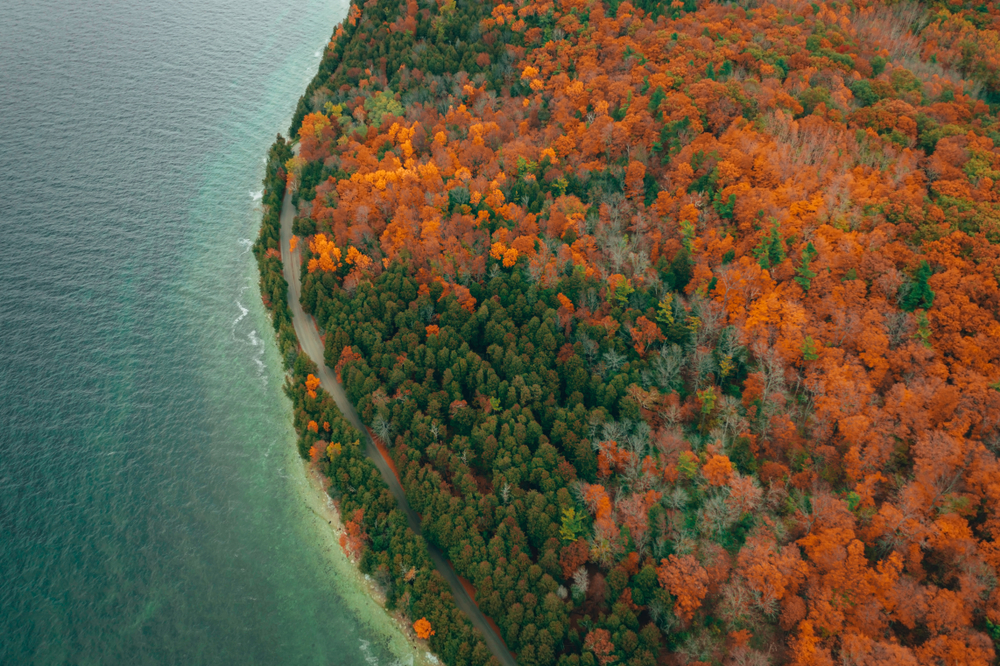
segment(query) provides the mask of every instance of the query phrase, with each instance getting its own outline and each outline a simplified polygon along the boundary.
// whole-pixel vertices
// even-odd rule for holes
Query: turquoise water
[[[319,52],[346,10],[346,0],[183,0],[161,3],[139,0],[0,0],[0,224],[5,242],[0,276],[0,663],[77,664],[388,664],[411,661],[401,637],[353,582],[324,521],[308,506],[309,488],[294,450],[289,403],[281,391],[282,373],[270,327],[259,298],[250,244],[259,223],[258,201],[265,151],[277,132],[286,130],[294,105],[319,62]]]

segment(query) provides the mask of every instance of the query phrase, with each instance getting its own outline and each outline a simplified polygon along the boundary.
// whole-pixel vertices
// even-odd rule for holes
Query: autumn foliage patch
[[[352,5],[295,115],[299,157],[274,148],[268,182],[295,190],[304,256],[302,303],[326,333],[326,356],[365,420],[386,444],[426,535],[477,590],[476,600],[523,664],[989,664],[1000,639],[1000,462],[1000,143],[997,7],[967,3],[554,1],[417,3],[387,0]],[[332,457],[313,445],[333,438],[309,425],[332,420],[299,407],[306,448],[336,475],[351,447]],[[377,515],[362,499],[370,552],[387,552]],[[487,664],[490,655],[455,646],[447,663]],[[274,263],[271,242],[258,242],[262,267]],[[261,270],[272,303],[283,287]],[[450,620],[432,621],[443,645]],[[305,382],[301,400],[318,400]]]

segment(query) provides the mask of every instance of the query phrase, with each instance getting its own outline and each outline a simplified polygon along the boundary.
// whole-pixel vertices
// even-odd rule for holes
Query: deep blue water
[[[265,152],[277,131],[286,131],[295,102],[319,63],[319,52],[346,11],[346,0],[89,0],[0,0],[0,224],[4,247],[0,278],[0,664],[390,664],[402,658],[400,639],[350,582],[325,525],[306,504],[304,474],[294,451],[289,404],[281,392],[282,372],[256,286],[256,270],[248,248],[260,222],[257,207]]]

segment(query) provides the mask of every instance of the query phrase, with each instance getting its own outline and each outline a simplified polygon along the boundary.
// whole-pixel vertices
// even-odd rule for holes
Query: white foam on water
[[[236,333],[236,329],[239,324],[247,315],[249,311],[248,308],[244,307],[239,298],[242,298],[248,287],[244,286],[240,290],[236,304],[237,307],[240,311],[240,313],[233,322],[231,326],[231,336],[234,341],[238,339]]]
[[[265,353],[264,341],[255,329],[251,329],[247,334],[241,331],[238,335],[237,329],[249,313],[249,308],[245,307],[239,299],[235,303],[240,312],[233,321],[231,327],[231,337],[233,341],[243,345],[249,344],[254,350],[252,360],[257,369],[257,375],[264,387],[268,384],[267,366],[264,359]],[[238,299],[243,297],[250,285],[246,285],[240,289]]]
[[[267,372],[267,367],[264,361],[265,348],[263,339],[259,337],[256,330],[252,330],[247,336],[252,347],[257,348],[253,361],[257,367],[258,373],[258,377],[261,381],[262,385],[266,386],[268,381]]]
[[[253,240],[246,238],[242,238],[238,240],[239,244],[244,247],[244,251],[242,254],[248,253],[251,249],[253,245]]]
[[[259,201],[262,199],[263,193],[263,189],[261,189],[256,192],[250,191],[249,193],[253,201]]]
[[[236,303],[238,308],[240,309],[241,313],[234,321],[232,326],[234,330],[235,327],[241,320],[245,318],[248,313],[248,309],[243,306],[238,300]]]
[[[372,666],[378,666],[378,659],[371,651],[370,646],[370,642],[361,638],[360,640],[361,651],[366,662]]]
[[[361,651],[367,664],[374,666],[378,666],[379,662],[377,657],[371,652],[371,642],[364,639],[359,639]],[[393,659],[388,666],[414,666],[415,659],[413,654],[409,654],[401,659]],[[430,653],[426,653],[433,663],[441,663]]]

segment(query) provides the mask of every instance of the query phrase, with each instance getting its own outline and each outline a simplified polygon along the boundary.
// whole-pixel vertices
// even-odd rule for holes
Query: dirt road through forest
[[[371,439],[354,406],[349,400],[333,371],[324,364],[324,346],[314,319],[305,313],[300,304],[300,251],[291,252],[292,223],[297,212],[291,200],[291,192],[286,190],[280,215],[281,229],[281,251],[284,276],[288,284],[288,298],[294,329],[303,350],[318,366],[318,377],[324,390],[331,394],[341,412],[362,435],[367,456],[374,462],[393,494],[401,511],[406,515],[410,528],[417,534],[421,533],[419,516],[408,504],[404,491],[388,463],[382,456]],[[448,583],[459,609],[464,612],[481,632],[488,647],[504,666],[516,666],[516,661],[499,637],[490,627],[485,616],[477,606],[442,553],[428,543],[428,551],[435,567]]]

